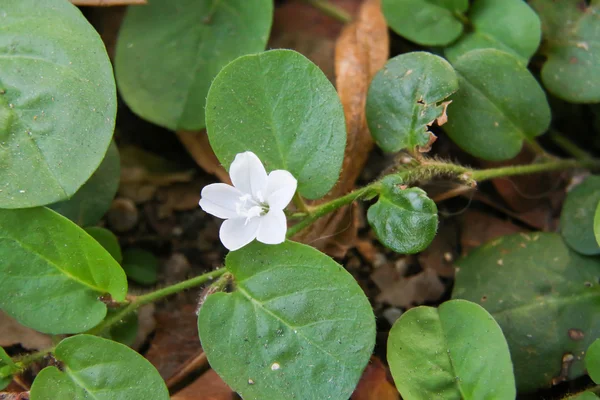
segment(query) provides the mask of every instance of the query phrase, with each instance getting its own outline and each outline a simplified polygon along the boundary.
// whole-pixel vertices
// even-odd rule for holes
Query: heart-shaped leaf
[[[38,331],[52,334],[77,333],[92,328],[106,316],[107,307],[99,298],[109,293],[114,301],[123,301],[127,291],[127,284],[124,272],[112,256],[82,229],[66,218],[46,208],[33,208],[16,210],[0,210],[0,293],[0,308],[15,318],[21,323]]]
[[[427,52],[414,52],[400,55],[388,61],[384,68],[377,73],[369,88],[366,107],[366,114],[370,132],[379,146],[385,151],[396,152],[405,149],[414,150],[418,147],[427,148],[433,135],[427,128],[445,113],[446,104],[439,104],[458,89],[458,79],[451,65],[442,58]]]
[[[459,57],[453,65],[459,76],[459,91],[449,98],[454,102],[448,110],[448,123],[444,125],[444,129],[461,148],[474,156],[493,161],[510,159],[517,155],[521,149],[524,141],[532,141],[537,136],[545,132],[550,122],[550,109],[544,92],[535,79],[518,58],[510,54],[494,49],[482,49],[471,51]]]
[[[585,358],[585,365],[589,375],[592,380],[598,384],[600,383],[600,339],[596,339],[590,346],[587,351]]]
[[[600,254],[600,247],[596,239],[594,232],[595,216],[596,210],[600,201],[600,176],[590,176],[569,192],[563,206],[560,220],[561,226],[561,233],[566,243],[573,249],[581,254],[590,255],[595,255]]]
[[[400,35],[414,42],[422,45],[437,46],[448,45],[458,38],[464,30],[462,21],[466,19],[463,14],[468,8],[469,4],[468,0],[382,0],[382,10],[390,28]]]
[[[169,400],[169,395],[165,383],[158,372],[150,362],[133,350],[124,345],[99,337],[88,335],[78,335],[62,340],[54,351],[54,357],[65,365],[62,371],[53,366],[46,367],[38,374],[31,388],[31,400],[53,400],[57,399],[84,400],[88,399],[115,400],[125,399],[130,400]]]
[[[537,11],[542,22],[543,42],[540,52],[548,57],[541,71],[541,76],[545,87],[554,95],[568,101],[578,103],[600,102],[600,22],[597,17],[600,12],[600,1],[563,0],[559,1],[547,0],[529,0],[529,4]]]
[[[491,315],[479,305],[463,300],[453,300],[441,304],[438,309],[424,306],[411,309],[405,313],[396,322],[389,333],[387,353],[390,369],[399,392],[404,400],[423,399],[457,399],[472,400],[481,399],[514,400],[516,393],[514,375],[508,346],[500,328]]]
[[[215,79],[208,94],[206,114],[207,129],[211,145],[220,162],[228,168],[237,153],[252,151],[263,161],[267,170],[283,169],[291,172],[298,181],[298,193],[312,199],[322,197],[331,189],[338,179],[343,158],[346,138],[345,121],[342,106],[334,88],[320,69],[301,54],[287,50],[274,50],[263,53],[241,57],[225,67]]]
[[[50,205],[49,208],[65,216],[81,226],[92,226],[98,223],[102,217],[108,210],[116,194],[118,188],[120,177],[120,163],[118,149],[113,142],[109,147],[104,159],[98,168],[87,182],[68,200]]]
[[[292,242],[271,246],[255,242],[226,256],[226,267],[232,275],[234,291],[230,293],[216,293],[208,296],[199,313],[198,324],[201,341],[211,365],[227,384],[246,399],[348,399],[369,360],[375,342],[375,320],[369,302],[352,276],[330,258],[311,247]]]
[[[592,342],[600,336],[600,320],[597,316],[600,302],[600,286],[598,282],[600,263],[597,259],[583,256],[569,249],[557,233],[533,233],[529,234],[519,234],[502,237],[478,248],[457,263],[458,268],[452,297],[466,299],[482,305],[494,317],[501,327],[509,345],[519,391],[528,392],[581,376],[586,372],[582,356]]]
[[[116,111],[116,92],[111,65],[100,37],[75,6],[64,0],[3,0],[0,12],[0,167],[0,208],[15,208],[34,207],[64,200],[74,195],[100,165],[112,138]]]
[[[390,249],[402,254],[412,254],[422,251],[431,243],[436,234],[438,222],[437,206],[421,188],[403,188],[396,178],[390,176],[383,179],[382,186],[378,201],[370,207],[367,214],[368,222],[375,232],[380,242]]]
[[[239,56],[264,50],[272,23],[273,0],[178,0],[176,4],[169,0],[152,0],[146,6],[129,8],[122,24],[116,48],[115,65],[118,87],[125,101],[135,113],[152,122],[173,130],[197,130],[205,127],[205,101],[211,83],[222,67]]]
[[[101,244],[104,249],[108,251],[119,264],[123,261],[123,257],[118,239],[112,232],[104,228],[100,227],[90,227],[85,229],[85,231],[100,244]]]
[[[445,50],[445,55],[453,61],[470,50],[486,48],[495,48],[512,54],[520,58],[526,65],[538,48],[541,40],[541,23],[536,13],[522,0],[476,0],[468,13],[472,30],[464,35],[455,43]]]

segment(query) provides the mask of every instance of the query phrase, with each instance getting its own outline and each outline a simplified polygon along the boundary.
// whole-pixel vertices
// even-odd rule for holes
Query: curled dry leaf
[[[347,141],[345,156],[339,181],[323,201],[345,194],[354,188],[355,183],[366,162],[373,143],[366,124],[365,106],[368,87],[375,73],[384,66],[389,54],[389,40],[387,26],[382,14],[379,0],[365,0],[362,5],[354,22],[345,27],[336,43],[335,56],[336,86],[343,106],[346,119]],[[305,231],[296,236],[297,240],[308,243],[336,257],[343,257],[348,249],[353,246],[356,239],[357,221],[354,207],[345,207],[322,218]]]
[[[365,369],[361,378],[350,400],[399,400],[400,398],[398,391],[388,377],[388,369],[377,356],[372,356],[370,361]]]
[[[186,149],[196,162],[202,169],[208,173],[216,176],[222,182],[229,184],[231,184],[231,181],[227,172],[218,160],[211,147],[205,130],[197,132],[187,131],[177,131],[177,136]]]

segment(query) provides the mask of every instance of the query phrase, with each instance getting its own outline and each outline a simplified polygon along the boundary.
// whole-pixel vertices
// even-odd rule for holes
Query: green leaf
[[[585,365],[587,370],[590,377],[595,383],[600,384],[600,339],[596,339],[590,346],[587,350],[585,358]]]
[[[450,98],[453,102],[448,109],[448,123],[443,126],[451,139],[467,152],[477,157],[494,161],[510,159],[517,155],[521,149],[524,141],[529,141],[545,132],[549,125],[551,116],[549,106],[544,92],[535,79],[517,57],[495,49],[472,50],[458,58],[453,65],[459,76],[459,91]]]
[[[526,392],[550,386],[565,379],[574,379],[586,373],[582,356],[588,347],[600,334],[600,320],[597,316],[600,302],[600,286],[598,282],[599,260],[583,256],[569,249],[557,233],[533,233],[506,236],[492,241],[474,250],[465,258],[459,261],[452,297],[466,299],[482,305],[496,320],[502,328],[510,349],[519,391]]]
[[[292,242],[274,246],[255,242],[237,251],[230,252],[226,259],[226,267],[233,276],[234,291],[230,293],[217,293],[209,295],[199,312],[198,325],[202,345],[213,368],[231,388],[240,393],[244,399],[348,399],[368,362],[375,342],[375,320],[369,302],[352,276],[332,259],[311,247]]]
[[[103,216],[109,209],[114,198],[117,192],[120,178],[120,163],[118,150],[115,144],[111,143],[102,163],[87,182],[68,200],[50,205],[49,208],[65,216],[82,227],[92,226],[98,223]]]
[[[438,222],[437,206],[421,188],[413,188],[403,189],[394,177],[385,177],[382,182],[382,186],[378,201],[370,207],[367,214],[368,222],[375,232],[380,242],[390,249],[402,254],[413,254],[424,250],[432,241],[436,234]]]
[[[109,330],[105,331],[102,336],[106,338],[123,344],[130,347],[135,341],[139,327],[138,312],[133,312],[128,314],[118,323],[111,326]],[[121,310],[121,308],[109,310],[106,317],[109,318]]]
[[[522,0],[476,0],[470,10],[469,15],[472,30],[464,35],[455,43],[445,50],[445,55],[453,61],[470,50],[486,48],[493,48],[510,53],[520,58],[525,65],[534,54],[540,45],[541,37],[541,23],[536,13]]]
[[[114,301],[124,301],[127,290],[126,278],[122,269],[109,253],[83,230],[66,218],[46,208],[34,208],[15,210],[0,210],[0,294],[0,308],[15,318],[21,323],[38,331],[51,334],[77,333],[92,328],[106,316],[106,306],[98,297],[109,293]]]
[[[377,73],[369,88],[366,107],[366,115],[370,131],[378,145],[385,151],[396,152],[407,148],[412,150],[420,146],[425,148],[429,145],[432,134],[427,128],[445,112],[445,105],[439,103],[458,90],[458,79],[451,65],[442,58],[427,52],[414,52],[400,55],[388,61],[384,68]]]
[[[112,257],[120,264],[122,262],[123,258],[120,246],[117,237],[110,231],[104,228],[100,227],[90,227],[85,229],[86,232],[99,243],[100,243],[105,250],[109,252]]]
[[[508,346],[500,328],[491,315],[479,305],[463,300],[453,300],[441,304],[438,309],[424,306],[411,309],[402,315],[396,322],[389,333],[387,355],[390,369],[399,392],[404,400],[423,399],[459,399],[470,400],[481,399],[514,400],[516,395],[514,375]]]
[[[205,127],[205,100],[212,81],[223,66],[239,56],[264,50],[272,23],[273,0],[179,0],[175,6],[171,0],[153,0],[143,7],[129,7],[121,27],[116,48],[115,65],[117,81],[120,93],[131,109],[146,120],[173,130],[183,129],[197,130]]]
[[[460,36],[464,28],[461,20],[465,19],[462,14],[468,9],[469,4],[468,0],[382,0],[382,10],[389,27],[400,35],[418,44],[429,46],[441,46],[450,44]]]
[[[599,202],[596,208],[595,214],[594,217],[594,224],[593,229],[596,241],[596,243],[600,245],[600,202]]]
[[[132,400],[169,400],[169,395],[165,383],[153,365],[143,357],[126,346],[106,339],[89,335],[78,335],[62,340],[56,348],[54,354],[55,358],[62,362],[65,366],[62,372],[54,366],[44,368],[37,376],[31,388],[31,400],[52,400],[59,399],[82,400],[86,399],[119,400],[123,399]]]
[[[345,149],[346,135],[344,113],[338,96],[334,88],[320,69],[301,54],[287,50],[273,50],[259,54],[241,57],[225,67],[214,80],[208,95],[206,113],[206,121],[210,143],[220,162],[228,168],[238,152],[253,151],[263,162],[267,170],[283,169],[292,173],[297,180],[299,193],[311,199],[322,197],[331,189],[338,179]]]
[[[19,371],[19,367],[14,363],[10,357],[2,347],[0,347],[0,390],[2,390],[9,385],[12,380],[12,373],[15,373]]]
[[[587,103],[600,102],[600,22],[597,17],[600,12],[600,1],[563,0],[559,1],[547,0],[529,0],[530,5],[539,15],[542,21],[543,43],[541,51],[547,58],[541,72],[542,81],[547,89],[556,96],[565,100],[576,103]]]
[[[597,241],[594,233],[595,215],[596,210],[600,201],[600,176],[589,176],[580,184],[567,193],[567,197],[563,205],[560,221],[561,227],[561,233],[565,241],[571,248],[580,253],[586,255],[595,255],[600,254],[600,247]]]
[[[33,207],[57,202],[73,196],[99,166],[112,138],[116,112],[116,92],[111,65],[100,37],[75,6],[64,0],[3,0],[1,13],[0,51],[0,208],[18,208]]]
[[[151,253],[145,250],[136,248],[132,249],[129,249],[124,252],[122,265],[127,277],[138,283],[144,285],[152,285],[156,283],[158,279],[157,275],[159,266],[159,263],[156,257]]]

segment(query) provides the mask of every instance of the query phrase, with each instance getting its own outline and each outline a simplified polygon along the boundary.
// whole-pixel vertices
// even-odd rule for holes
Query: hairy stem
[[[332,4],[325,0],[305,0],[305,1],[321,11],[322,13],[327,15],[343,23],[348,23],[352,21],[351,15],[344,10]]]

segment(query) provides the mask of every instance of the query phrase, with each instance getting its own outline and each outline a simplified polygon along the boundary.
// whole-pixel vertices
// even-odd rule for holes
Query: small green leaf
[[[565,241],[571,248],[580,253],[586,255],[595,255],[600,254],[600,247],[597,241],[594,233],[595,215],[600,199],[600,176],[590,176],[569,192],[563,206],[560,219],[561,227],[561,233]]]
[[[596,208],[595,214],[594,217],[594,224],[593,229],[596,241],[597,244],[600,245],[600,202],[599,202]]]
[[[152,364],[133,350],[124,345],[99,337],[88,335],[78,335],[62,340],[56,348],[54,354],[55,358],[62,362],[65,366],[62,372],[54,366],[44,368],[37,376],[31,388],[31,400],[53,400],[58,399],[81,400],[89,399],[116,400],[126,399],[131,400],[169,400],[169,395],[165,383]]]
[[[64,200],[74,195],[100,165],[112,138],[116,112],[116,92],[111,64],[99,35],[75,6],[64,0],[2,0],[0,40],[0,156],[0,208],[20,208],[40,206]]]
[[[366,107],[366,115],[370,131],[378,145],[385,151],[396,152],[407,148],[413,150],[420,146],[427,147],[431,137],[428,127],[445,112],[445,107],[441,102],[453,93],[458,90],[458,79],[451,65],[442,58],[427,52],[415,52],[400,55],[388,61],[384,68],[377,73],[369,88]]]
[[[81,226],[85,227],[97,224],[110,207],[118,188],[120,177],[120,165],[118,149],[114,143],[111,143],[103,161],[88,181],[68,200],[50,205],[49,208],[65,216]]]
[[[582,356],[588,347],[600,334],[600,320],[597,316],[600,302],[600,285],[598,281],[600,261],[594,258],[582,256],[567,247],[560,235],[553,233],[533,233],[506,236],[492,241],[476,249],[457,263],[457,273],[452,297],[466,299],[482,305],[494,317],[501,327],[509,345],[519,392],[528,392],[551,386],[555,380],[561,381],[564,372],[568,375],[564,379],[574,379],[586,373]],[[562,370],[564,359],[569,363],[569,368]]]
[[[469,8],[469,0],[382,0],[382,11],[390,28],[400,35],[418,44],[429,46],[441,46],[450,44],[460,36],[464,28],[461,21],[465,18],[462,14]]]
[[[462,149],[475,156],[487,160],[505,160],[515,157],[522,148],[523,142],[531,140],[545,132],[550,122],[550,109],[544,92],[535,79],[522,63],[514,56],[496,49],[483,49],[471,51],[459,57],[453,65],[459,76],[459,91],[450,98],[453,102],[448,109],[448,122],[444,128],[454,142],[458,144]]]
[[[600,0],[563,0],[559,1],[547,0],[529,0],[530,5],[539,15],[542,21],[543,43],[540,52],[548,57],[540,73],[545,87],[554,95],[564,100],[576,103],[589,103],[600,102],[600,22],[597,16],[600,12]]]
[[[585,365],[587,370],[590,377],[595,383],[600,384],[600,339],[596,339],[590,346],[587,351],[585,358]]]
[[[57,334],[82,332],[96,325],[106,316],[107,306],[98,298],[109,293],[114,301],[124,301],[127,290],[126,278],[122,269],[109,253],[83,230],[66,218],[46,208],[33,208],[16,210],[0,210],[0,293],[0,307],[23,324],[44,333]]]
[[[289,242],[274,246],[255,242],[226,256],[226,267],[233,276],[234,291],[230,293],[217,293],[209,295],[201,308],[198,320],[199,334],[210,364],[228,385],[247,399],[348,399],[368,362],[375,342],[375,320],[369,302],[352,276],[333,260],[315,249],[295,242]]]
[[[16,369],[17,368],[14,362],[13,362],[11,358],[1,346],[0,349],[0,366],[8,366]]]
[[[99,243],[101,244],[104,249],[108,251],[113,258],[120,264],[122,262],[123,258],[120,246],[117,237],[110,231],[104,228],[100,227],[90,227],[85,229],[86,232]]]
[[[522,0],[476,0],[471,8],[469,14],[472,30],[464,35],[455,43],[445,50],[445,55],[453,61],[470,50],[486,48],[493,48],[510,53],[520,58],[526,65],[539,47],[541,39],[541,23],[536,13]]]
[[[437,206],[421,188],[402,189],[397,181],[392,177],[385,177],[382,182],[382,188],[378,201],[370,207],[367,214],[368,222],[375,232],[380,242],[390,249],[402,254],[413,254],[424,250],[432,241],[436,234],[438,222]]]
[[[205,127],[205,101],[211,83],[222,67],[239,56],[264,50],[272,23],[273,0],[178,0],[175,6],[171,0],[152,0],[146,6],[129,8],[122,24],[116,48],[115,65],[118,87],[125,101],[135,113],[152,122],[173,130],[183,129],[197,130]]]
[[[12,373],[17,372],[19,369],[6,352],[1,346],[0,348],[0,390],[2,390],[9,385],[12,380]]]
[[[514,375],[508,346],[500,328],[491,315],[479,305],[463,300],[453,300],[441,304],[438,309],[424,306],[411,309],[402,315],[396,322],[389,333],[387,353],[390,369],[399,392],[404,400],[429,399],[455,399],[474,400],[479,399],[514,400],[516,395]]]
[[[157,258],[151,253],[145,250],[135,248],[133,249],[129,249],[124,252],[122,265],[127,277],[136,282],[143,285],[152,285],[156,283],[158,278],[157,276],[159,265]]]
[[[338,179],[345,149],[346,135],[344,113],[338,96],[334,88],[320,69],[301,54],[287,50],[273,50],[259,54],[241,57],[225,67],[214,80],[208,95],[206,113],[206,121],[210,143],[220,162],[228,168],[238,152],[253,151],[263,162],[267,170],[283,169],[291,172],[298,181],[298,190],[303,196],[313,199],[321,197],[331,189]]]

